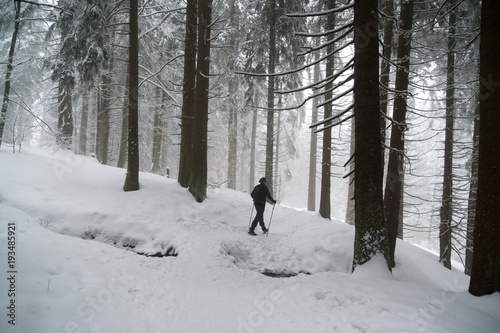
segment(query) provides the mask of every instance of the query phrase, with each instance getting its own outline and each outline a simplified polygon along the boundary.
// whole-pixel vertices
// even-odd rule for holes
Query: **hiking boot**
[[[262,228],[263,234],[267,234],[268,233],[268,229],[267,228],[263,228],[263,230]]]
[[[257,235],[253,230],[249,230],[248,233],[249,234],[253,236],[257,236]]]

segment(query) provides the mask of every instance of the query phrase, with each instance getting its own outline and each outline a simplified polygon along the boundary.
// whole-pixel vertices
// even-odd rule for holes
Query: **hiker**
[[[266,185],[266,180],[265,176],[259,180],[259,184],[255,186],[251,194],[251,196],[253,199],[256,211],[256,215],[254,219],[248,232],[251,235],[256,236],[255,229],[258,222],[262,230],[265,235],[268,231],[265,225],[264,220],[264,213],[266,201],[268,199],[274,204],[276,204],[276,200],[272,198],[272,197]]]

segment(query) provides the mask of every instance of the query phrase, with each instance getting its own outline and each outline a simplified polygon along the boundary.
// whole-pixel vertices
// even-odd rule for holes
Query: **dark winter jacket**
[[[276,203],[276,202],[272,197],[267,187],[264,183],[259,183],[261,184],[256,185],[253,190],[251,194],[252,197],[255,204],[265,204],[266,202],[266,198],[268,198],[271,202]]]

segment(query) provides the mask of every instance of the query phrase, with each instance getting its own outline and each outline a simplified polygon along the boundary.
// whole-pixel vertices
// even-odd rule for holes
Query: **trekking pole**
[[[249,222],[248,229],[249,231],[250,228],[252,217],[254,205],[252,203],[252,208]]]
[[[269,232],[271,224],[274,211],[275,205],[277,204],[273,204],[273,207],[272,212],[270,217],[268,230],[266,234],[267,237],[269,234]]]

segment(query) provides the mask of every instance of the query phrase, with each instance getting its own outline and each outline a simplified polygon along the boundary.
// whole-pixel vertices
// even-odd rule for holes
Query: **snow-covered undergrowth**
[[[354,228],[337,221],[326,221],[316,214],[276,205],[269,235],[251,237],[246,233],[252,210],[249,194],[223,189],[209,189],[207,200],[200,204],[173,180],[150,174],[141,174],[139,191],[125,193],[122,189],[126,170],[101,165],[89,157],[76,156],[67,151],[37,150],[17,155],[0,148],[0,268],[1,332],[29,333],[74,332],[194,333],[261,332],[500,332],[500,294],[477,298],[467,294],[468,278],[458,270],[449,271],[440,266],[435,255],[403,242],[398,242],[396,267],[391,275],[375,260],[351,273]],[[8,268],[9,227],[15,226],[15,267]],[[267,205],[265,216],[267,223],[273,206]]]

